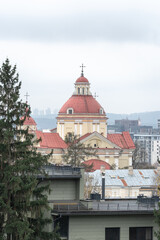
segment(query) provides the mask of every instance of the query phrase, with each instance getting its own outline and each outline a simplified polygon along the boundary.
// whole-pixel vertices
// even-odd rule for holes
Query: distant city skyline
[[[12,1],[6,0],[2,0],[0,11],[0,65],[8,57],[12,65],[16,64],[19,78],[22,82],[21,97],[25,102],[26,91],[30,95],[28,101],[32,109],[38,108],[45,109],[49,107],[51,109],[60,109],[72,94],[74,90],[74,83],[81,73],[80,65],[83,63],[86,67],[84,70],[84,76],[88,79],[91,84],[91,91],[93,95],[96,92],[98,96],[97,101],[100,103],[107,113],[129,113],[151,111],[159,111],[160,67],[160,0],[107,0],[92,1],[90,0],[67,0],[45,0],[24,1],[16,0]]]

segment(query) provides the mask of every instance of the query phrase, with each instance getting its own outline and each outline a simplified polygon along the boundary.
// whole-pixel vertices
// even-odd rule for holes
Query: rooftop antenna
[[[85,66],[84,67],[83,62],[81,67],[80,65],[81,69],[82,67],[81,73],[81,77],[83,77],[84,76],[83,72],[83,68],[87,66]]]

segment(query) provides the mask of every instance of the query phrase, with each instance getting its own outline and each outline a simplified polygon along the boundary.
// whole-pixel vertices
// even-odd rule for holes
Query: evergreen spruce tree
[[[160,203],[158,203],[158,210],[155,210],[154,212],[155,222],[157,223],[158,227],[156,232],[154,232],[154,234],[157,240],[160,240]]]
[[[43,212],[49,209],[47,201],[47,191],[49,191],[49,186],[40,185],[37,176],[40,174],[44,174],[42,166],[46,165],[49,156],[43,156],[39,153],[36,152],[36,148],[34,146],[33,135],[28,133],[28,129],[24,130],[23,124],[27,116],[31,113],[28,105],[20,100],[20,94],[21,82],[19,82],[19,77],[16,71],[16,66],[12,67],[7,58],[0,70],[0,240],[31,240],[40,239],[38,240],[52,239],[52,233],[49,233],[44,230],[46,225],[52,220],[44,217]]]
[[[85,163],[86,157],[91,157],[96,156],[97,159],[99,157],[96,155],[97,151],[97,150],[92,148],[89,144],[87,145],[83,144],[80,140],[80,138],[79,136],[74,134],[75,133],[70,133],[65,136],[65,141],[68,145],[68,148],[66,153],[63,155],[63,159],[65,163],[69,164],[76,167],[84,166],[86,170],[92,169],[93,165],[87,166]]]

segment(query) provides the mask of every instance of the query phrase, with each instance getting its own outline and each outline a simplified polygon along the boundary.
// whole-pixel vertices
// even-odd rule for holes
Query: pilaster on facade
[[[114,158],[115,160],[115,169],[117,170],[119,167],[119,158],[115,156]]]

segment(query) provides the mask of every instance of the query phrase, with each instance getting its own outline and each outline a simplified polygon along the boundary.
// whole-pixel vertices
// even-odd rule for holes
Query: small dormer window
[[[100,108],[100,114],[103,114],[103,110],[104,109]]]
[[[67,109],[67,114],[73,114],[73,110],[74,109],[71,108]]]

